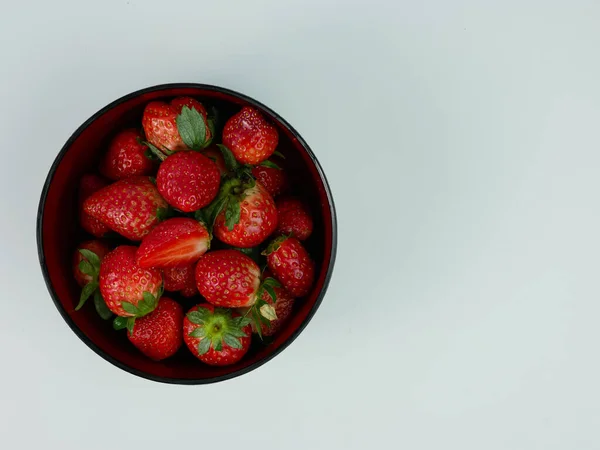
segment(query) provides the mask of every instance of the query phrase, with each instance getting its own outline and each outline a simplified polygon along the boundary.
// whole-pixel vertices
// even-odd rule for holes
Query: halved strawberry
[[[210,236],[205,227],[194,219],[181,217],[169,219],[157,225],[142,241],[136,253],[137,263],[141,268],[157,268],[180,267],[188,266],[196,262],[208,249],[210,245]]]

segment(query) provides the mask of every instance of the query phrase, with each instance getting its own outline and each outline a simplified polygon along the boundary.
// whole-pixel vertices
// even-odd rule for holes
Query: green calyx
[[[156,296],[149,292],[143,292],[143,299],[139,301],[135,306],[132,302],[122,301],[121,305],[124,311],[131,315],[126,317],[120,316],[116,317],[113,322],[113,328],[116,330],[127,328],[130,333],[133,333],[133,329],[136,319],[144,316],[154,311],[165,288],[161,285]]]
[[[267,247],[262,253],[262,255],[267,256],[277,250],[278,250],[281,245],[284,241],[290,237],[290,235],[283,235],[276,238],[272,241],[271,241]]]
[[[176,121],[178,131],[182,139],[186,146],[193,150],[201,150],[207,147],[211,142],[214,135],[214,122],[211,118],[205,122],[204,117],[194,108],[189,108],[188,106],[184,106],[180,114],[177,116]],[[211,135],[210,139],[207,139],[207,121]]]
[[[198,353],[202,355],[208,352],[211,347],[216,351],[222,351],[225,346],[235,349],[242,349],[240,338],[248,336],[242,329],[252,322],[245,316],[232,317],[231,310],[223,308],[216,308],[212,311],[201,306],[197,310],[189,312],[187,315],[188,320],[197,326],[188,336],[200,339],[198,346]]]
[[[277,319],[276,312],[274,306],[277,300],[277,297],[274,289],[282,285],[275,279],[271,277],[267,277],[262,282],[257,292],[257,300],[249,309],[246,313],[245,317],[249,315],[253,323],[253,327],[261,339],[263,339],[262,332],[262,325],[271,326],[271,322]],[[262,298],[265,291],[268,294],[272,301],[272,303],[267,302]]]
[[[86,275],[90,276],[92,280],[82,288],[79,302],[75,309],[76,311],[80,310],[90,297],[93,295],[95,308],[100,317],[105,320],[109,319],[112,315],[100,293],[98,279],[100,267],[100,259],[95,253],[87,249],[78,249],[83,258],[78,265],[80,271]]]
[[[224,179],[219,192],[211,204],[201,210],[197,211],[195,215],[196,219],[204,223],[211,236],[216,218],[224,211],[225,216],[225,225],[231,231],[234,227],[239,222],[241,214],[241,203],[246,195],[246,191],[255,186],[255,180],[251,177],[245,177],[231,176]]]
[[[148,147],[144,155],[149,159],[153,160],[164,161],[166,158],[174,153],[165,147],[162,149],[160,149],[153,144],[147,141],[141,141],[139,142]]]

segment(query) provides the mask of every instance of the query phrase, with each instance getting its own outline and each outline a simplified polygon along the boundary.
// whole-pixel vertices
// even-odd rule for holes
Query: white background
[[[600,57],[600,5],[598,1],[455,0],[403,1],[265,0],[243,1],[53,1],[5,2],[1,16],[0,129],[3,145],[1,172],[1,306],[0,444],[1,448],[122,449],[206,448],[215,449],[360,449],[369,448],[509,450],[600,449],[600,277]],[[338,208],[339,244],[337,263],[327,297],[310,325],[288,350],[256,371],[225,383],[193,387],[162,385],[134,377],[99,358],[74,336],[52,304],[38,266],[34,229],[39,196],[48,170],[61,146],[84,120],[114,99],[145,86],[181,81],[219,84],[258,98],[290,121],[314,149],[329,179]]]

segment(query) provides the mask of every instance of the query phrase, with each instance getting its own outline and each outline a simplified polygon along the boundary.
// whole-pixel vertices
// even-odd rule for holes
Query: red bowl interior
[[[179,84],[153,87],[125,96],[101,110],[80,127],[61,150],[50,171],[42,195],[38,217],[38,247],[42,269],[50,292],[60,312],[77,335],[91,348],[110,362],[134,374],[158,381],[191,384],[217,381],[239,375],[257,367],[285,348],[301,331],[315,312],[324,294],[333,268],[336,241],[335,230],[335,214],[330,191],[323,173],[311,150],[294,129],[275,113],[261,104],[243,95],[217,87],[191,84]],[[267,345],[256,337],[248,354],[237,364],[226,367],[209,367],[195,359],[185,346],[173,357],[161,362],[154,362],[143,355],[129,343],[123,331],[117,332],[112,329],[111,322],[100,319],[91,303],[78,312],[74,311],[81,291],[72,276],[71,257],[78,243],[92,237],[85,234],[78,225],[77,212],[77,191],[80,178],[84,173],[97,173],[98,161],[107,147],[107,143],[116,132],[128,126],[140,127],[143,108],[149,101],[184,95],[194,97],[202,102],[217,107],[221,123],[245,105],[257,107],[278,126],[280,137],[279,150],[286,156],[285,167],[291,176],[293,189],[309,203],[315,219],[315,230],[306,245],[317,265],[317,276],[312,293],[297,301],[292,319]],[[200,300],[188,301],[179,298],[187,309]]]

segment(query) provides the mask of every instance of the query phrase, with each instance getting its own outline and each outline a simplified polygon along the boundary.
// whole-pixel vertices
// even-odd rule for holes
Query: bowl
[[[103,108],[82,124],[63,146],[50,169],[42,191],[37,218],[37,242],[40,264],[50,296],[66,323],[87,346],[110,363],[134,375],[160,382],[182,384],[202,384],[226,380],[246,373],[264,364],[288,347],[306,327],[323,300],[334,266],[337,238],[335,209],[330,189],[322,169],[312,151],[296,130],[274,111],[248,96],[216,86],[187,83],[153,86],[127,95]],[[74,310],[79,298],[80,289],[73,278],[71,263],[72,254],[80,242],[90,238],[78,226],[77,192],[79,180],[83,174],[96,171],[99,160],[112,136],[118,131],[129,126],[140,127],[143,108],[149,101],[170,99],[177,96],[190,96],[217,108],[221,122],[247,104],[258,109],[278,128],[280,139],[278,148],[286,157],[285,161],[292,184],[308,203],[314,215],[314,233],[305,245],[316,263],[315,285],[307,296],[295,302],[294,314],[284,327],[268,342],[262,342],[255,335],[249,353],[238,363],[224,367],[207,366],[195,358],[184,345],[175,356],[159,362],[150,360],[135,348],[127,339],[123,331],[113,331],[110,321],[102,321],[91,304],[78,311]]]

